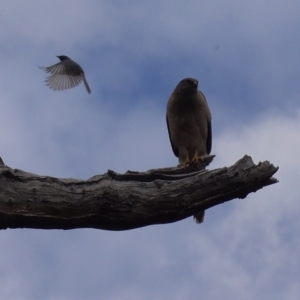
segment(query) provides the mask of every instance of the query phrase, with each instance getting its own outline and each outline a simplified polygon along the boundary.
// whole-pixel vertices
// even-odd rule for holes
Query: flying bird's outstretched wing
[[[58,63],[49,67],[39,67],[51,75],[45,80],[47,85],[54,90],[63,90],[72,88],[77,86],[83,81],[85,86],[88,93],[92,93],[86,80],[84,72],[80,65],[76,63],[76,62],[65,56],[58,56],[62,61]]]

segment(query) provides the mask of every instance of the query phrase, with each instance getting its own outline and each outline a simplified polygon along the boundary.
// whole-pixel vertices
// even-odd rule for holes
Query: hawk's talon
[[[191,162],[189,159],[188,155],[187,153],[185,161],[181,164],[179,165],[183,167],[183,169],[186,169],[187,167]]]
[[[192,158],[192,162],[197,164],[197,167],[199,162],[203,162],[205,160],[200,156],[198,156],[197,151],[196,149],[194,157]]]

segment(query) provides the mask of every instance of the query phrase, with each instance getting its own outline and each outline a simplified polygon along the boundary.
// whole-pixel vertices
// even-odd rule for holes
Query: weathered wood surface
[[[236,198],[245,198],[249,193],[254,192],[264,187],[279,182],[271,176],[279,170],[267,161],[255,165],[250,156],[245,156],[232,166],[213,170],[197,170],[193,172],[177,168],[155,169],[143,173],[129,171],[124,174],[118,174],[110,170],[105,174],[95,176],[87,180],[63,179],[37,175],[8,167],[0,163],[0,229],[15,228],[58,229],[95,228],[109,230],[126,230],[154,224],[161,224],[175,222],[190,217],[199,210],[203,210]],[[203,167],[211,162],[214,156],[208,156]]]

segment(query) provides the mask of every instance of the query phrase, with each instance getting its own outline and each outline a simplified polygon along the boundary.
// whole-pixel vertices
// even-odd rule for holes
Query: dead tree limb
[[[39,176],[0,164],[0,229],[15,228],[58,229],[93,228],[111,230],[126,230],[154,224],[161,224],[175,222],[190,217],[199,210],[203,210],[236,198],[245,198],[249,193],[254,192],[264,187],[279,182],[271,176],[279,170],[267,161],[255,165],[250,156],[245,156],[232,166],[209,171],[204,170],[193,172],[177,168],[159,169],[153,170],[143,173],[130,171],[124,174],[118,174],[110,170],[105,174],[95,176],[87,180],[62,179],[45,176]],[[213,155],[207,158],[206,165],[212,160]]]

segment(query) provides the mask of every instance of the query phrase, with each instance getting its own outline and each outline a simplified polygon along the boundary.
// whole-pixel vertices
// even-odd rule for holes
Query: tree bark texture
[[[118,174],[110,170],[105,174],[95,176],[87,180],[65,179],[37,175],[8,167],[0,163],[0,229],[14,228],[59,229],[92,228],[111,230],[126,230],[154,224],[162,224],[174,222],[187,218],[200,211],[236,198],[245,198],[249,193],[254,192],[264,187],[279,182],[271,176],[279,169],[267,161],[255,165],[250,157],[246,155],[232,166],[213,170],[208,170],[196,168],[186,170],[177,168],[154,169],[143,173],[129,171],[124,174]],[[208,156],[204,163],[203,168],[212,161],[213,156]]]

